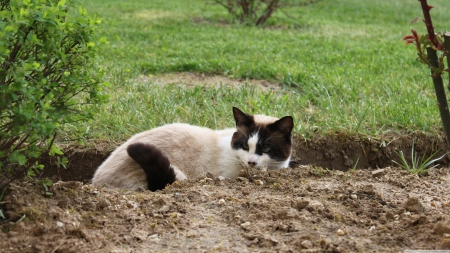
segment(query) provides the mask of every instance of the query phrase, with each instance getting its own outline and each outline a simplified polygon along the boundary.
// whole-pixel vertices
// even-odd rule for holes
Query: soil
[[[396,252],[406,249],[450,249],[450,169],[440,166],[420,177],[405,170],[389,166],[396,157],[394,151],[399,148],[409,154],[412,137],[416,140],[416,150],[421,154],[427,149],[438,149],[445,144],[443,138],[417,135],[391,138],[380,140],[338,136],[318,137],[308,141],[297,139],[295,153],[300,165],[277,171],[251,171],[235,180],[221,180],[210,175],[182,182],[177,182],[158,192],[95,188],[88,183],[95,169],[108,155],[113,148],[106,143],[97,145],[95,149],[80,149],[72,146],[66,150],[72,160],[67,169],[54,168],[45,172],[56,182],[47,190],[37,181],[14,182],[8,189],[0,205],[8,219],[0,223],[3,233],[0,248],[5,252],[218,252]],[[447,166],[446,158],[441,162]],[[354,169],[355,165],[365,169]]]

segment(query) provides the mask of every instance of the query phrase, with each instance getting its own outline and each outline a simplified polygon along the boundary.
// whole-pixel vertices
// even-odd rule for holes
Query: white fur
[[[176,180],[184,180],[188,178],[192,178],[204,176],[209,172],[216,176],[222,176],[228,178],[236,178],[243,166],[248,166],[248,161],[254,161],[258,163],[257,166],[266,166],[270,168],[277,168],[288,167],[289,159],[283,162],[277,162],[272,160],[265,154],[259,156],[255,154],[256,144],[259,138],[256,133],[249,141],[250,153],[241,149],[235,150],[231,148],[231,139],[236,129],[228,129],[216,131],[207,128],[178,123],[163,126],[137,134],[132,137],[114,151],[103,163],[96,171],[92,180],[93,186],[104,186],[130,189],[135,190],[139,188],[147,189],[146,175],[144,171],[128,154],[126,150],[129,145],[137,142],[152,144],[162,151],[161,152],[167,156],[175,171],[176,176]],[[272,117],[260,115],[255,115],[255,120],[270,123],[278,120]]]

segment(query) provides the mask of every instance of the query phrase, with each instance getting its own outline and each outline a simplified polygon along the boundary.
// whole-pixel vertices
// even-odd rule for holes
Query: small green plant
[[[436,167],[437,165],[430,166],[433,164],[433,163],[441,159],[446,155],[450,152],[448,152],[439,158],[433,159],[432,159],[438,152],[439,151],[434,152],[434,153],[427,157],[423,156],[422,157],[418,156],[414,149],[414,142],[412,143],[411,156],[411,164],[408,163],[405,157],[405,156],[401,150],[396,152],[401,161],[400,163],[394,160],[391,160],[397,165],[413,174],[421,175],[425,173],[431,169]]]
[[[312,166],[312,167],[317,175],[317,176],[322,177],[324,176],[324,172],[323,168],[315,165]]]
[[[318,177],[322,177],[326,175],[327,174],[333,175],[333,171],[332,170],[328,168],[324,168],[314,165],[312,166],[314,170]]]
[[[2,230],[3,233],[7,233],[8,232],[13,228],[20,222],[26,218],[26,214],[23,214],[22,217],[11,225],[4,228]]]
[[[349,170],[345,173],[345,176],[347,180],[350,178],[351,174],[353,174],[356,170],[356,168],[359,162],[360,157],[358,157],[356,162],[354,166]]]
[[[53,185],[53,183],[50,179],[46,178],[39,180],[39,183],[43,186],[45,190],[44,195],[45,197],[49,197],[53,196],[53,194],[49,189],[49,187]]]

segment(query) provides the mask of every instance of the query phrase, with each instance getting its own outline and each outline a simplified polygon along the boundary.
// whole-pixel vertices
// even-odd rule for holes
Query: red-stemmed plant
[[[450,78],[450,73],[449,69],[450,63],[450,32],[446,32],[443,34],[439,33],[435,33],[431,18],[430,11],[433,7],[427,4],[427,0],[420,0],[424,18],[417,17],[412,22],[412,24],[420,20],[424,22],[427,28],[428,34],[419,34],[412,28],[412,35],[408,35],[403,38],[406,42],[406,44],[415,44],[417,50],[418,56],[417,60],[429,66],[431,71],[431,75],[433,82],[437,99],[437,104],[439,108],[441,118],[449,146],[450,144],[450,114],[448,105],[442,76],[444,72],[448,72]],[[445,63],[444,59],[447,59],[447,69]],[[450,90],[450,80],[447,88]]]

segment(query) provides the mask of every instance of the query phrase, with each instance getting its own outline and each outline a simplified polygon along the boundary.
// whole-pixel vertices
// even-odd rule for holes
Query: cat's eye
[[[270,152],[271,148],[267,145],[265,145],[262,147],[262,151],[265,153],[266,153]]]
[[[247,143],[242,143],[242,148],[247,151],[249,150],[249,147]]]

